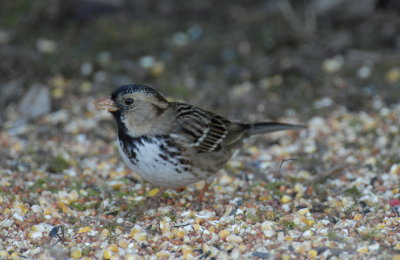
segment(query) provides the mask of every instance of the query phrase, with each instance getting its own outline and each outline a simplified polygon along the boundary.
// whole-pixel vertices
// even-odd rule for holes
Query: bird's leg
[[[209,187],[212,183],[213,179],[210,179],[205,181],[205,184],[202,189],[201,189],[197,198],[198,199],[192,202],[195,210],[201,210],[203,205],[203,203],[205,200],[204,195],[205,197],[205,192],[207,191]]]
[[[205,193],[208,189],[212,182],[213,181],[209,182],[208,179],[205,183],[205,184],[202,189],[199,193],[198,197],[198,201],[201,202],[205,201],[204,198]]]

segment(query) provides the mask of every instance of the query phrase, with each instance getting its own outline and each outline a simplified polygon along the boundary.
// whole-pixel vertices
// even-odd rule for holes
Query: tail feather
[[[264,123],[259,123],[251,124],[247,125],[248,129],[250,135],[260,134],[273,132],[285,130],[299,130],[307,128],[305,127],[307,126],[300,125],[296,125],[283,123],[273,122],[262,122]]]

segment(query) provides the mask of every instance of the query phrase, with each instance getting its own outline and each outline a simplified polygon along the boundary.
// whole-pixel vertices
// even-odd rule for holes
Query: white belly
[[[136,154],[136,160],[130,160],[122,150],[121,145],[118,145],[121,156],[127,165],[136,173],[152,184],[158,186],[168,188],[176,188],[186,186],[204,179],[200,177],[193,175],[189,169],[189,171],[182,166],[176,158],[172,157],[167,160],[161,158],[160,154],[164,152],[160,149],[160,145],[166,145],[163,140],[153,139],[152,142],[142,142],[144,145],[137,145],[135,150]]]

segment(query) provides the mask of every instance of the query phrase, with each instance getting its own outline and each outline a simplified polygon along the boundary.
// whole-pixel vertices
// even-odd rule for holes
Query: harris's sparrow
[[[304,126],[272,122],[267,122],[251,124],[232,122],[223,117],[188,104],[176,102],[168,102],[160,93],[149,87],[137,84],[120,86],[109,97],[98,104],[98,108],[108,110],[117,122],[119,150],[125,163],[135,172],[152,184],[161,187],[163,191],[167,188],[180,188],[202,180],[207,181],[198,198],[203,199],[204,194],[217,171],[222,168],[236,150],[242,147],[244,139],[252,135],[285,130],[298,130],[304,128]]]

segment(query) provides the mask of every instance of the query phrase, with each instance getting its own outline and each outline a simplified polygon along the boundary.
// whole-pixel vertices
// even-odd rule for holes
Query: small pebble
[[[288,203],[292,201],[292,198],[290,196],[286,195],[285,195],[283,197],[282,195],[281,202],[282,203]]]
[[[242,243],[243,241],[241,237],[233,234],[231,234],[227,236],[226,239],[227,242],[236,243]]]
[[[71,257],[75,259],[78,259],[82,257],[82,251],[78,249],[77,250],[73,250],[71,253]]]

